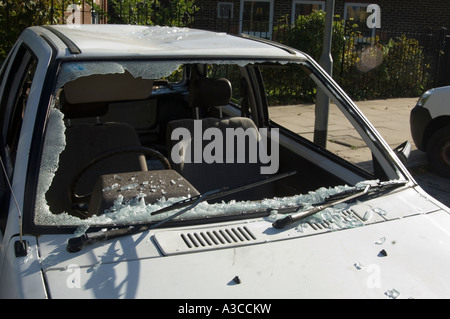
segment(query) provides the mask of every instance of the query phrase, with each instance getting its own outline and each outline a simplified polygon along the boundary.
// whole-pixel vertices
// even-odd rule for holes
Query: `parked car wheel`
[[[428,160],[431,166],[437,173],[446,177],[450,178],[450,127],[444,127],[433,134],[428,143],[427,152]]]
[[[411,134],[415,144],[418,149],[427,153],[428,161],[432,170],[438,174],[444,177],[450,178],[450,109],[448,101],[450,100],[450,86],[446,86],[431,89],[422,94],[415,107],[411,110],[410,117]]]

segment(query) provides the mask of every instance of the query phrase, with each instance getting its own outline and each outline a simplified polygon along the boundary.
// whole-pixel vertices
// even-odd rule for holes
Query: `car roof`
[[[75,54],[79,58],[118,57],[168,57],[172,58],[183,57],[236,58],[254,59],[281,58],[306,58],[301,52],[261,39],[250,39],[219,32],[215,32],[196,29],[176,27],[121,25],[53,25],[51,26],[31,27],[30,30],[44,36],[52,41],[55,46],[59,48],[58,58],[73,58]]]

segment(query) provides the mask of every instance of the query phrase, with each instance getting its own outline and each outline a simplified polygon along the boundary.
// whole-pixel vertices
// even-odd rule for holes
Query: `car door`
[[[25,113],[33,79],[36,71],[37,59],[28,48],[22,45],[15,52],[6,63],[2,69],[1,79],[0,118],[1,127],[0,150],[1,162],[0,195],[0,230],[3,236],[6,228],[10,194],[10,185],[12,185],[12,181],[19,143],[19,139],[23,121],[23,117]]]
[[[27,298],[25,297],[41,298],[45,297],[42,274],[38,263],[25,263],[26,260],[37,258],[37,244],[36,237],[23,234],[22,225],[26,203],[31,202],[31,197],[25,198],[27,186],[27,176],[32,174],[28,168],[32,152],[33,138],[35,132],[37,112],[41,104],[48,106],[49,98],[42,98],[42,94],[48,67],[52,56],[50,47],[42,38],[31,32],[25,31],[22,37],[18,40],[9,57],[0,71],[0,204],[0,297]],[[37,289],[22,289],[26,286]]]

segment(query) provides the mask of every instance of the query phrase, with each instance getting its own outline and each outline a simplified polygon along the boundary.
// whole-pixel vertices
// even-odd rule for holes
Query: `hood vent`
[[[170,255],[197,252],[201,251],[250,245],[260,243],[313,235],[330,231],[363,226],[368,223],[353,210],[350,209],[331,216],[327,219],[311,219],[302,224],[292,228],[283,230],[278,230],[272,227],[271,221],[259,221],[242,224],[212,227],[178,230],[172,230],[157,232],[154,235],[155,242],[161,250],[164,255]]]
[[[205,229],[192,229],[185,231],[166,231],[155,233],[154,238],[158,246],[162,251],[164,255],[176,254],[194,252],[213,249],[223,248],[227,248],[246,245],[262,242],[249,227],[240,225],[236,226],[217,227]]]
[[[337,228],[348,228],[365,225],[367,221],[360,217],[356,212],[351,209],[345,210],[336,215],[329,219],[325,219],[318,222],[310,221],[305,222],[315,231],[327,230]]]
[[[245,227],[237,227],[213,230],[196,232],[181,233],[180,236],[187,247],[188,248],[195,248],[212,246],[235,245],[233,244],[247,243],[256,240],[255,236],[248,228],[244,226]]]

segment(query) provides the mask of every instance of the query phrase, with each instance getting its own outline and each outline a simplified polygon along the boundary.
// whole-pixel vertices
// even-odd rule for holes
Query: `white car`
[[[435,172],[443,176],[450,178],[450,109],[449,105],[450,93],[450,86],[445,86],[432,89],[427,91],[421,96],[416,105],[411,111],[410,118],[411,133],[415,144],[419,150],[426,152],[430,166]]]
[[[5,298],[206,298],[450,298],[450,210],[418,187],[399,158],[342,89],[306,53],[265,40],[183,28],[106,25],[32,27],[23,31],[0,70],[1,147],[0,238],[0,297]],[[236,305],[202,309],[218,313],[262,311],[262,307]],[[315,113],[315,91],[332,100],[326,109]],[[175,311],[191,312],[190,306],[184,302]],[[315,138],[327,136],[326,143]],[[323,131],[324,118],[329,126]]]

